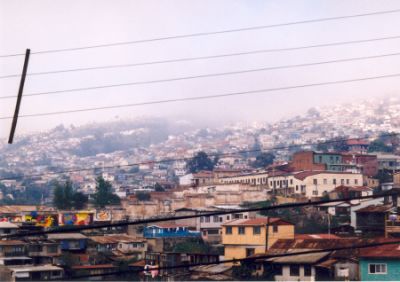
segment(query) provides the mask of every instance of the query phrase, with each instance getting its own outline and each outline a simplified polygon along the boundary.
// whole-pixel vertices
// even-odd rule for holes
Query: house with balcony
[[[21,265],[32,264],[32,258],[28,257],[27,247],[27,243],[19,240],[0,240],[0,266]]]
[[[360,231],[364,234],[379,236],[385,236],[385,227],[390,215],[396,209],[391,205],[369,205],[369,206],[359,209],[355,211],[356,215],[356,229]]]
[[[50,240],[59,243],[63,252],[67,251],[72,252],[82,252],[86,251],[88,238],[84,235],[80,233],[61,233],[57,234],[48,234],[47,236],[48,240]]]
[[[51,265],[39,265],[35,266],[31,265],[25,266],[14,266],[10,267],[0,268],[0,281],[37,281],[58,280],[64,278],[64,272],[63,268],[57,266]]]
[[[88,251],[93,258],[99,253],[106,253],[108,258],[112,260],[116,260],[133,259],[137,260],[144,259],[145,252],[147,251],[147,240],[143,238],[139,238],[137,237],[124,234],[118,235],[93,236],[89,237],[88,247]]]
[[[144,237],[147,238],[170,238],[189,237],[187,238],[194,237],[200,237],[201,235],[199,231],[195,231],[189,230],[188,226],[171,223],[156,223],[158,224],[153,224],[148,226],[144,228]]]
[[[55,241],[40,239],[30,239],[27,246],[28,256],[32,258],[34,264],[58,264],[62,252],[60,243]]]
[[[219,254],[206,253],[170,252],[148,252],[146,254],[145,261],[146,265],[150,266],[161,267],[159,268],[167,267],[171,267],[171,269],[158,270],[158,275],[162,276],[166,276],[173,275],[175,279],[180,280],[187,280],[188,277],[183,275],[190,275],[189,267],[185,268],[172,268],[175,266],[180,265],[202,263],[219,262]]]
[[[15,234],[18,230],[19,226],[13,223],[6,221],[2,221],[4,222],[0,222],[0,235]]]

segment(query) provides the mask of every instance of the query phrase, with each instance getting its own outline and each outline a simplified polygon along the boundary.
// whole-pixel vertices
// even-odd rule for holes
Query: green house
[[[369,248],[361,250],[360,255],[359,268],[360,266],[360,275],[361,281],[400,281],[400,244],[390,244],[377,247]]]

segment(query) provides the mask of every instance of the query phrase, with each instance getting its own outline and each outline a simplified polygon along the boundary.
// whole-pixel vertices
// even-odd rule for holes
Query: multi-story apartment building
[[[294,224],[283,220],[279,218],[275,218],[259,217],[260,218],[248,219],[237,219],[223,224],[222,243],[224,246],[224,253],[225,259],[244,258],[255,254],[264,253],[279,239],[294,239]]]
[[[267,180],[269,175],[268,172],[257,172],[255,173],[250,173],[238,174],[234,176],[228,176],[220,178],[219,181],[222,184],[231,184],[238,183],[252,185],[254,186],[259,185],[264,185],[266,186],[268,182]]]
[[[283,173],[277,176],[272,176],[268,178],[268,183],[270,188],[286,195],[301,195],[309,198],[316,197],[320,197],[330,192],[335,188],[342,185],[353,186],[359,186],[363,184],[363,175],[359,173],[340,172],[320,171],[301,171],[303,172]]]

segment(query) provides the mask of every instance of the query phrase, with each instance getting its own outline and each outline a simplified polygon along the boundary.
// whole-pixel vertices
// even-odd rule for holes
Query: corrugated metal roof
[[[93,236],[89,237],[90,240],[97,243],[102,244],[110,244],[122,242],[145,242],[146,240],[142,238],[136,238],[138,237],[122,234],[118,234],[116,235],[97,236]]]
[[[86,239],[88,238],[84,235],[80,233],[61,233],[59,234],[48,234],[48,239],[55,240],[72,239]]]
[[[363,258],[384,258],[399,259],[400,261],[400,244],[391,244],[389,245],[383,245],[375,247],[362,249],[360,252],[360,257]],[[394,238],[392,239],[386,239],[385,241],[395,241],[399,240]]]
[[[355,213],[364,212],[372,213],[374,212],[381,213],[385,213],[391,211],[393,208],[393,206],[389,205],[371,205],[360,209],[354,212],[357,212]]]
[[[18,240],[0,240],[0,245],[23,245],[27,244],[26,242]]]
[[[268,259],[266,260],[274,263],[287,264],[314,264],[320,261],[324,258],[330,254],[330,252],[322,252],[318,253],[306,254],[299,255],[295,255],[283,257],[279,257]],[[285,253],[289,253],[293,254],[297,252],[309,251],[310,249],[290,249]]]

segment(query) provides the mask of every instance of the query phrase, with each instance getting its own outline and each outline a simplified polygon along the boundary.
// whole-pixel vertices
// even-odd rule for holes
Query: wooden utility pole
[[[19,111],[22,98],[23,91],[25,82],[29,60],[30,54],[30,49],[27,49],[25,55],[25,60],[24,62],[22,74],[19,87],[16,105],[13,118],[12,123],[11,129],[8,142],[10,144],[12,144],[18,119]]]
[[[265,241],[266,239],[265,244],[265,252],[267,252],[269,248],[269,234],[270,220],[270,216],[267,216],[266,232]]]

